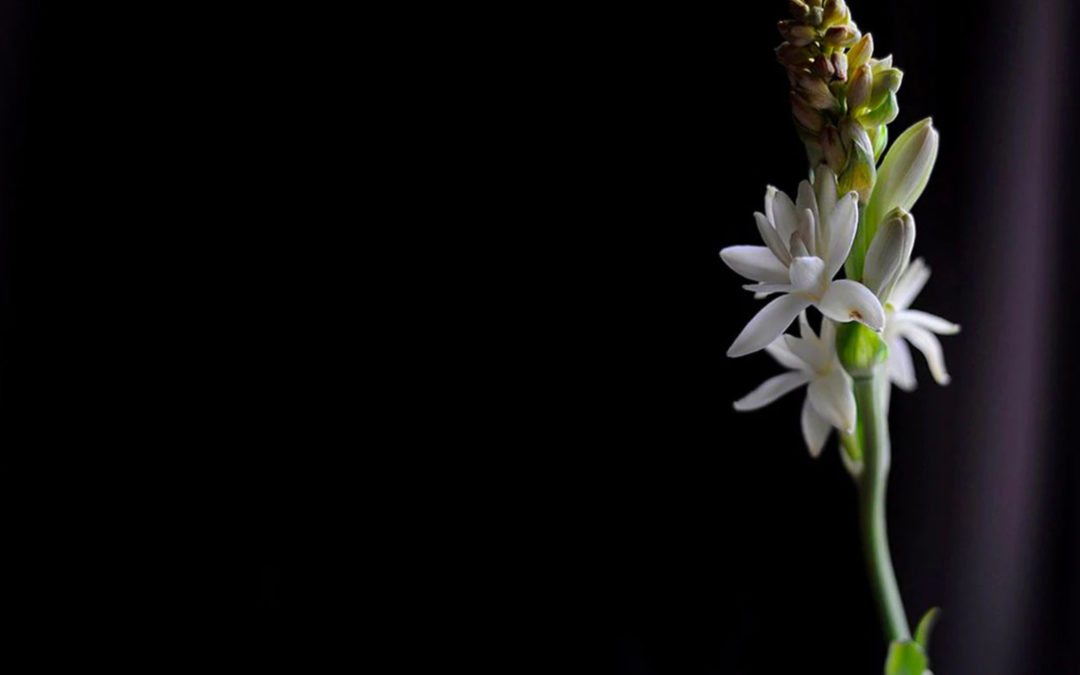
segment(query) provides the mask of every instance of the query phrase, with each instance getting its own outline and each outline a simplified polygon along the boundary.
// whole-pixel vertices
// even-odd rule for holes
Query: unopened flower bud
[[[789,69],[799,69],[808,68],[811,64],[813,56],[807,48],[803,47],[798,47],[788,42],[783,42],[776,50],[778,61]]]
[[[869,101],[873,84],[873,75],[870,67],[864,64],[855,71],[850,81],[847,94],[847,104],[850,115],[857,115],[860,109]]]
[[[806,19],[809,13],[809,6],[801,0],[789,0],[789,11],[795,19],[801,21]]]
[[[817,32],[813,27],[793,21],[780,21],[778,24],[778,30],[783,37],[789,42],[797,47],[802,47],[811,43],[817,37]]]
[[[869,62],[873,52],[873,39],[871,34],[867,32],[847,53],[847,57],[849,68],[855,69]]]
[[[820,110],[826,110],[836,108],[837,102],[829,89],[827,84],[820,80],[807,74],[804,74],[796,77],[797,84],[800,92],[811,106]]]
[[[806,129],[815,133],[819,132],[822,128],[824,121],[823,116],[801,97],[794,92],[790,92],[790,98],[793,114],[797,122]]]
[[[898,114],[899,108],[897,98],[895,92],[889,92],[884,101],[874,109],[860,117],[860,120],[864,126],[870,127],[881,125],[886,125],[892,122]]]
[[[865,131],[858,123],[848,119],[841,134],[842,141],[847,140],[849,125],[851,129],[848,165],[839,179],[839,188],[841,192],[856,191],[859,196],[859,204],[866,204],[869,200],[875,184],[876,172],[872,148],[869,138]]]
[[[823,6],[823,26],[831,26],[840,23],[844,23],[844,17],[847,9],[844,0],[826,0]]]
[[[871,234],[886,213],[897,207],[910,211],[925,187],[932,171],[938,151],[939,136],[929,117],[907,129],[893,144],[883,160],[874,191],[864,217],[863,226],[869,228]]]
[[[887,144],[888,138],[888,127],[884,124],[871,126],[866,129],[872,143],[875,161],[879,159]],[[860,121],[865,124],[865,119]]]
[[[870,100],[870,107],[875,108],[881,104],[890,93],[895,93],[900,87],[903,75],[900,70],[893,68],[889,68],[874,73],[873,88]]]
[[[850,46],[856,42],[860,37],[858,30],[851,24],[829,27],[822,40],[825,44],[835,48]]]
[[[830,81],[836,73],[831,59],[824,56],[820,56],[815,58],[811,69],[814,75],[825,81]]]
[[[837,51],[832,54],[831,60],[835,73],[836,79],[840,81],[846,81],[849,65],[849,61],[846,55],[842,52]]]
[[[807,20],[810,24],[816,27],[821,27],[823,19],[823,9],[819,6],[811,6]]]
[[[912,214],[898,208],[892,211],[878,229],[867,251],[864,267],[863,282],[883,303],[887,300],[893,287],[907,265],[914,245],[915,237],[915,223]]]
[[[839,174],[843,169],[847,161],[847,155],[842,144],[839,132],[834,126],[830,125],[823,128],[820,138],[823,153],[827,164],[834,174]]]

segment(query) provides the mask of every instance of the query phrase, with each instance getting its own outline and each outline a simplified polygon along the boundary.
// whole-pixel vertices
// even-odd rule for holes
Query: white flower
[[[821,337],[815,335],[806,318],[804,311],[799,316],[801,339],[790,335],[781,335],[765,348],[778,363],[792,370],[768,380],[752,392],[734,403],[735,410],[744,411],[758,409],[774,401],[783,395],[805,384],[809,384],[807,395],[802,408],[801,421],[802,432],[810,453],[815,457],[819,455],[833,425],[848,434],[854,431],[857,413],[851,378],[840,364],[835,352],[835,324],[826,318],[822,320]]]
[[[892,291],[886,306],[887,320],[883,334],[888,346],[888,369],[890,380],[903,390],[910,391],[916,387],[915,373],[911,354],[904,340],[909,342],[925,355],[932,376],[941,385],[949,384],[950,378],[945,367],[941,345],[935,334],[952,335],[959,332],[960,326],[934,315],[921,311],[908,309],[911,303],[922,289],[930,276],[930,271],[921,258],[913,261],[900,277]]]
[[[723,249],[720,254],[725,263],[737,273],[758,283],[744,287],[759,294],[782,293],[754,316],[727,351],[728,357],[739,357],[761,350],[774,341],[804,309],[812,305],[828,318],[838,322],[860,321],[875,331],[881,331],[885,322],[884,309],[872,292],[860,283],[848,279],[832,280],[847,258],[855,236],[858,219],[857,194],[853,191],[837,200],[835,175],[825,167],[818,167],[816,183],[817,194],[807,181],[800,182],[796,204],[785,194],[770,185],[765,196],[765,214],[754,213],[760,234],[767,246],[734,246]]]

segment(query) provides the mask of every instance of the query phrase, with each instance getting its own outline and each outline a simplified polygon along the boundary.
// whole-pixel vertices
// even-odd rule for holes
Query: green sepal
[[[837,326],[836,343],[837,354],[841,363],[852,377],[865,377],[871,375],[874,367],[885,362],[888,354],[887,345],[880,335],[862,324],[854,321]]]
[[[928,641],[932,630],[936,622],[941,608],[935,607],[927,611],[919,621],[916,629],[915,640],[921,646],[924,651],[928,651]]]
[[[924,675],[928,663],[925,653],[919,643],[909,640],[891,642],[885,666],[885,675]]]
[[[870,126],[885,125],[894,121],[898,114],[899,108],[897,97],[895,92],[888,92],[883,101],[859,118],[861,123],[865,126]]]
[[[874,156],[876,162],[887,147],[888,140],[888,127],[884,124],[872,127],[867,131],[870,136],[873,144]]]

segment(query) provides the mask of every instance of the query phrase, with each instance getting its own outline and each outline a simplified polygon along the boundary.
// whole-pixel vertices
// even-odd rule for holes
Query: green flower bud
[[[873,40],[871,34],[867,33],[848,51],[847,58],[849,67],[853,70],[869,62],[873,52]]]
[[[879,159],[887,144],[888,136],[888,127],[884,124],[868,127],[867,132],[870,137],[873,147],[875,161]],[[892,98],[895,100],[895,96]]]
[[[840,194],[853,190],[859,193],[859,204],[866,204],[869,199],[875,183],[876,173],[872,145],[868,135],[861,125],[849,119],[844,121],[841,130],[841,140],[845,147],[849,147],[848,164],[838,181]]]
[[[901,85],[903,73],[898,69],[890,68],[874,72],[873,89],[870,99],[870,109],[876,108],[884,101],[888,94],[897,92]]]
[[[819,6],[811,6],[807,19],[810,24],[816,27],[821,27],[823,20],[823,9]],[[810,5],[814,5],[813,1]]]
[[[898,101],[895,92],[889,92],[884,101],[874,109],[860,117],[861,123],[865,126],[869,126],[886,125],[894,121],[899,111]],[[875,154],[880,155],[880,150],[877,150]]]
[[[872,238],[878,225],[886,213],[897,207],[910,211],[928,182],[937,156],[939,141],[938,131],[932,127],[932,118],[926,118],[907,129],[893,144],[883,160],[874,190],[864,215],[860,230],[865,230],[867,238]]]
[[[840,23],[847,23],[844,19],[847,12],[847,7],[843,0],[826,0],[823,6],[823,25],[827,27]]]
[[[874,367],[886,361],[888,354],[887,345],[880,335],[858,322],[853,321],[837,325],[836,342],[837,354],[841,363],[850,375],[856,377],[869,375]]]
[[[871,68],[867,65],[863,65],[855,71],[848,86],[847,99],[848,115],[857,116],[862,108],[870,98],[871,92],[873,85],[873,76]]]

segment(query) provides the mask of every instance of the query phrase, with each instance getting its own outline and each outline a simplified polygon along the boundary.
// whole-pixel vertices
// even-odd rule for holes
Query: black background
[[[130,619],[192,614],[190,645],[317,622],[336,646],[353,644],[355,616],[389,595],[377,622],[405,639],[399,655],[422,655],[482,602],[489,620],[541,639],[508,658],[513,665],[551,651],[564,623],[583,624],[601,651],[617,636],[621,673],[879,672],[885,652],[857,543],[854,489],[831,444],[818,461],[808,458],[798,430],[799,393],[753,413],[735,414],[730,404],[780,369],[762,354],[731,361],[723,353],[758,305],[716,255],[723,246],[756,243],[753,219],[769,183],[792,194],[807,167],[788,113],[786,78],[772,55],[785,2],[727,3],[720,7],[373,13],[355,21],[287,7],[107,9],[3,1],[0,120],[0,367],[10,513],[29,542],[21,561],[47,574],[42,584],[20,584],[30,599],[58,585],[58,601],[90,616],[125,605]],[[1080,243],[1069,203],[1078,186],[1076,11],[1055,2],[855,3],[853,18],[906,73],[891,136],[931,114],[942,138],[936,170],[916,209],[917,249],[934,271],[916,306],[962,324],[962,334],[942,339],[953,384],[938,388],[917,355],[918,392],[893,396],[889,525],[895,565],[909,618],[944,607],[930,650],[935,673],[1078,673],[1077,448],[1070,429],[1078,392],[1071,260]],[[267,640],[250,654],[275,658],[288,643]],[[532,633],[503,617],[523,613],[541,621]],[[477,630],[465,649],[492,650]]]

